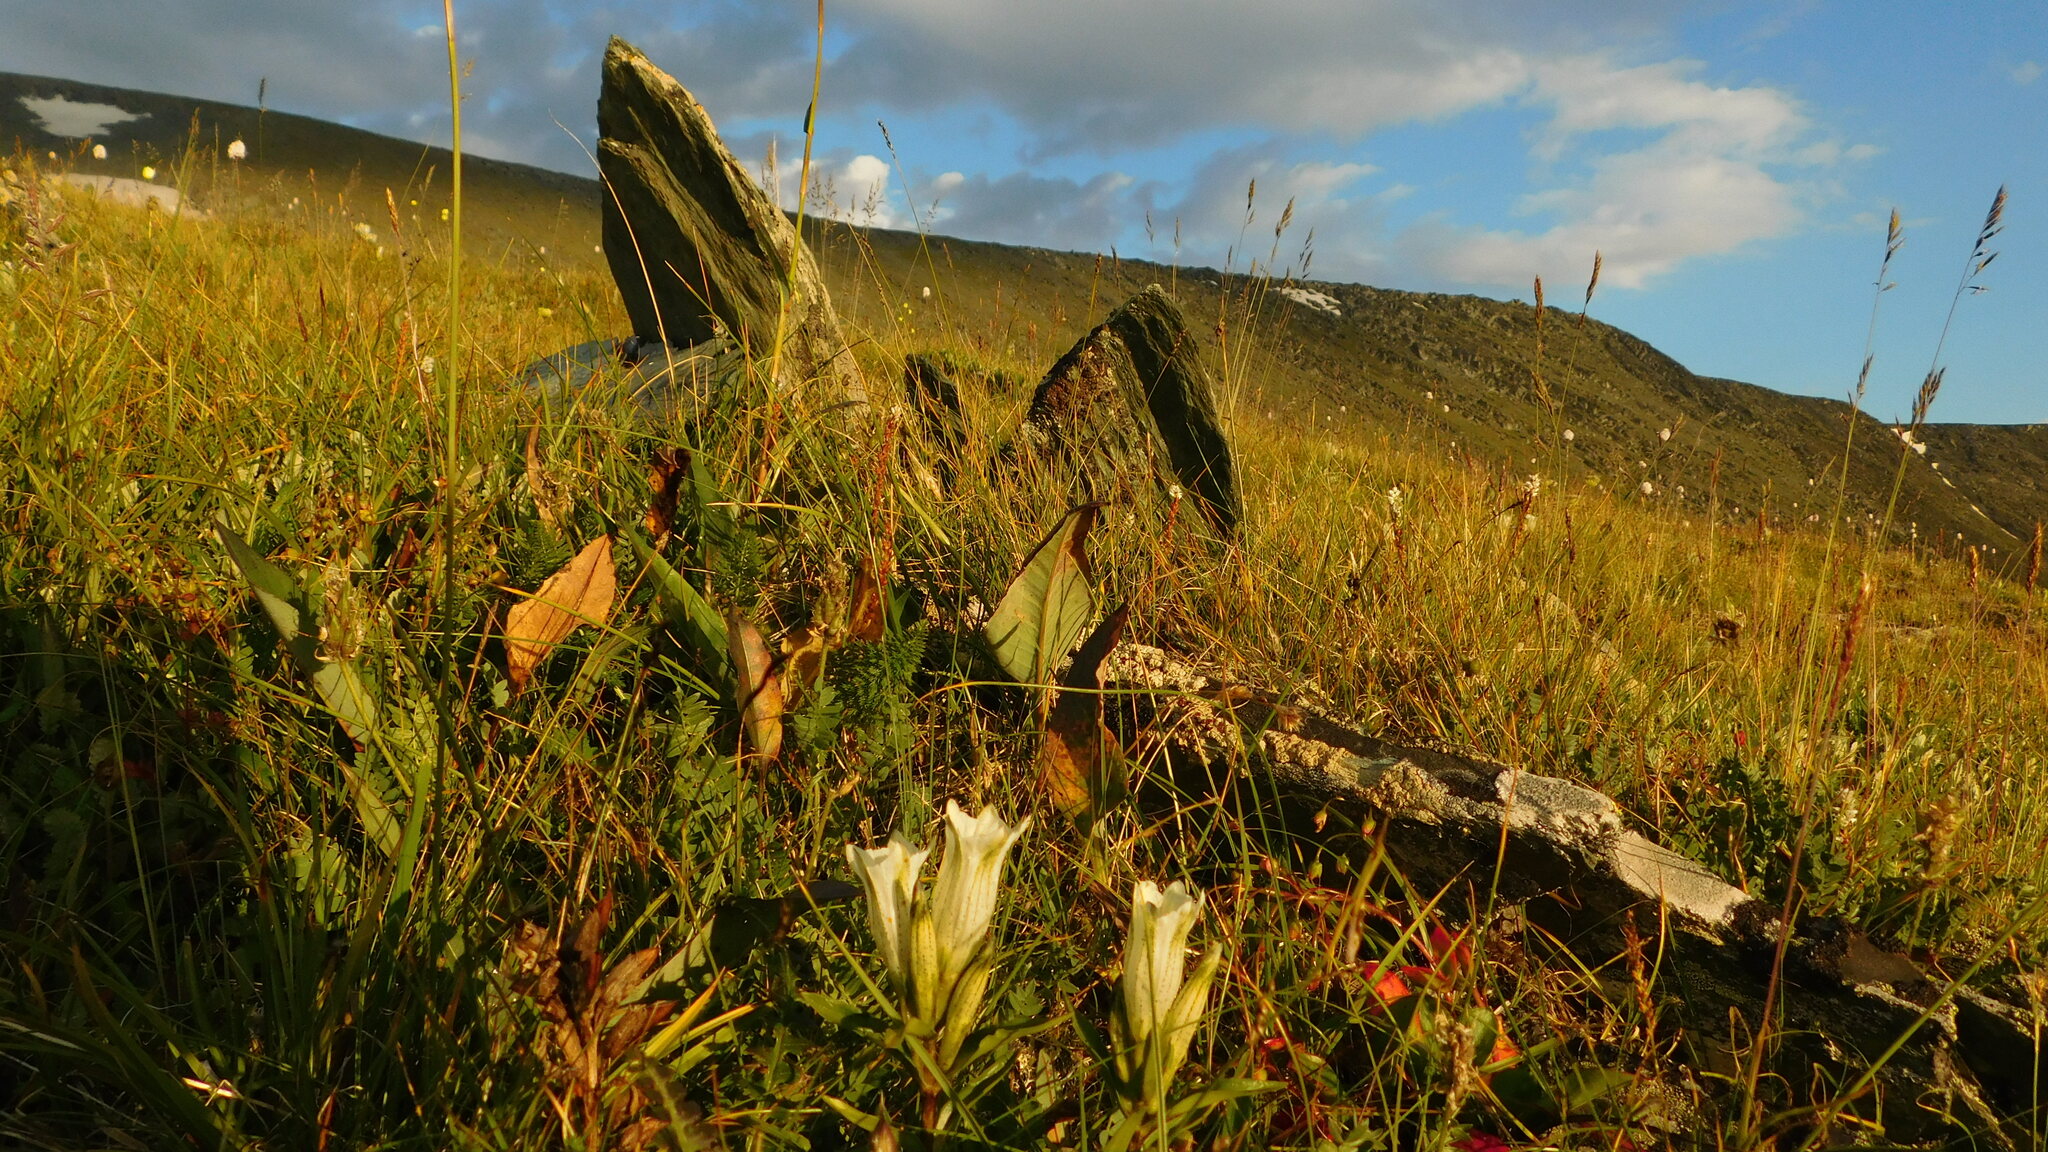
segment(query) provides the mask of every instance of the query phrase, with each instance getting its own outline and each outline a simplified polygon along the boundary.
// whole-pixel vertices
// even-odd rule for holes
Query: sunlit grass
[[[73,249],[29,249],[8,217],[9,290],[0,295],[0,742],[0,1109],[7,1138],[56,1148],[103,1131],[162,1146],[631,1146],[637,1132],[761,1147],[865,1140],[856,1119],[933,1124],[1001,1146],[1098,1146],[1119,1103],[1085,1039],[1111,1018],[1131,886],[1191,877],[1210,894],[1197,939],[1226,947],[1212,1010],[1178,1076],[1191,1090],[1259,1079],[1282,1088],[1217,1099],[1190,1134],[1203,1147],[1438,1147],[1475,1129],[1533,1142],[1569,1072],[1656,1066],[1644,970],[1617,982],[1543,968],[1420,907],[1383,868],[1311,876],[1280,834],[1209,807],[1121,812],[1084,844],[1032,796],[1037,707],[955,643],[1073,500],[1062,478],[1003,451],[1047,360],[1031,342],[979,341],[908,321],[892,301],[847,301],[872,378],[888,382],[913,351],[952,361],[966,428],[951,460],[894,404],[848,422],[769,395],[751,365],[701,381],[705,397],[646,416],[597,395],[546,400],[508,386],[522,364],[626,327],[609,280],[596,270],[477,258],[463,272],[457,380],[449,381],[446,230],[374,202],[294,207],[281,193],[198,221],[66,197],[40,210]],[[2040,892],[2048,820],[2038,784],[2048,703],[2036,596],[1956,558],[1676,508],[1598,471],[1501,468],[1425,436],[1340,440],[1266,414],[1256,345],[1218,351],[1248,510],[1241,540],[1221,546],[1188,508],[1149,494],[1107,509],[1091,543],[1104,603],[1129,603],[1138,639],[1160,643],[1392,741],[1446,745],[1607,789],[1643,829],[1775,903],[1798,878],[1804,915],[1842,914],[1903,945],[1972,954]],[[984,1013],[1019,1033],[975,1085],[937,1085],[891,1039],[865,919],[840,899],[852,893],[843,845],[929,838],[946,801],[1041,816],[1014,856],[994,932],[1006,957]],[[780,763],[743,757],[727,650],[705,640],[729,611],[794,649],[813,628],[837,644],[821,689],[793,701]],[[505,611],[581,547],[614,536],[619,605],[573,635],[517,693],[503,671]],[[220,536],[233,532],[298,585],[317,665],[355,667],[379,710],[375,738],[360,739],[291,660]],[[681,1012],[583,1021],[592,990],[648,948]],[[431,786],[413,891],[367,812],[399,812]],[[855,650],[842,634],[863,566],[885,574],[885,639]],[[1621,1091],[1570,1118],[1610,1135],[1628,1127]],[[667,484],[674,521],[665,539],[648,520]],[[462,395],[452,469],[444,387]],[[1400,969],[1413,997],[1397,1012],[1383,978]],[[573,1044],[621,1037],[594,1065]],[[2012,955],[2030,968],[2042,941],[2032,930]]]

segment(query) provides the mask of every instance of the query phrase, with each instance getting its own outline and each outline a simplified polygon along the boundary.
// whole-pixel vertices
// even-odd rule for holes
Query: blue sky
[[[1925,370],[1968,252],[1996,188],[2011,189],[1998,258],[1956,313],[1935,419],[2048,423],[2048,3],[1991,0],[1967,4],[1620,0],[1046,0],[836,0],[830,5],[817,159],[847,216],[901,227],[919,216],[941,233],[1174,260],[1197,265],[1267,259],[1283,204],[1296,203],[1278,263],[1289,266],[1314,228],[1313,277],[1526,299],[1540,274],[1554,303],[1577,300],[1596,248],[1606,261],[1593,315],[1634,331],[1696,370],[1799,392],[1845,397],[1860,364],[1887,215],[1896,206],[1907,227],[1881,306],[1869,408],[1882,418],[1903,414]],[[269,77],[271,106],[429,140],[447,136],[440,6],[397,1],[191,0],[172,6],[109,0],[0,0],[0,68],[252,103],[258,77]],[[772,136],[787,169],[798,154],[814,44],[811,4],[733,0],[569,4],[540,0],[474,0],[456,6],[470,75],[466,138],[480,152],[586,172],[582,148],[555,120],[589,140],[603,39],[624,33],[698,94],[742,157],[761,157]],[[1244,228],[1246,184],[1257,179],[1256,220]]]

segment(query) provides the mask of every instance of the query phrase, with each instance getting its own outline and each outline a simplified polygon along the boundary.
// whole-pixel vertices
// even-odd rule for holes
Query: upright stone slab
[[[810,382],[827,387],[841,399],[864,403],[865,389],[815,265],[784,213],[761,191],[720,140],[708,115],[691,93],[624,40],[614,37],[605,54],[599,113],[598,162],[606,188],[602,209],[602,235],[606,256],[637,336],[680,347],[709,339],[723,330],[740,340],[759,363],[767,363],[783,326],[779,380],[785,387]],[[780,313],[795,256],[794,296],[786,326]]]
[[[1242,512],[1228,440],[1219,418],[1211,380],[1175,300],[1155,284],[1128,300],[1059,360],[1039,385],[1026,416],[1025,439],[1076,461],[1090,487],[1130,484],[1133,472],[1156,466],[1163,452],[1165,468],[1223,535],[1233,534]]]

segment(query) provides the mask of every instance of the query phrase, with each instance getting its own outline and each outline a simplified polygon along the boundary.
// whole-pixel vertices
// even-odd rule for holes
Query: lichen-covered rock
[[[2048,1064],[2039,1059],[2042,1030],[2034,1014],[1979,991],[1933,979],[1911,958],[1884,950],[1850,925],[1805,921],[1788,930],[1775,908],[1627,827],[1618,805],[1596,789],[1463,754],[1394,746],[1248,689],[1235,679],[1141,644],[1123,644],[1102,664],[1101,681],[1118,705],[1105,709],[1125,745],[1160,751],[1175,794],[1225,798],[1249,819],[1277,819],[1286,837],[1312,851],[1385,852],[1417,892],[1478,914],[1513,903],[1590,971],[1635,949],[1647,949],[1657,973],[1661,1023],[1683,1042],[1677,1056],[1698,1073],[1738,1081],[1749,1072],[1747,1043],[1768,1034],[1773,1074],[1800,1079],[1800,1090],[1845,1087],[1873,1067],[1876,1091],[1842,1103],[1842,1115],[1811,1120],[1841,1133],[1880,1125],[1887,1143],[1900,1146],[1967,1139],[1982,1147],[2025,1147],[2025,1131],[2011,1122],[2048,1096]]]
[[[597,156],[603,182],[602,231],[605,253],[637,336],[682,348],[725,334],[739,341],[760,364],[774,363],[776,379],[785,387],[813,384],[828,388],[828,401],[865,402],[865,388],[814,262],[787,217],[758,187],[721,141],[707,113],[688,90],[624,40],[613,38],[604,58]]]
[[[1138,293],[1087,334],[1054,365],[1035,391],[1020,438],[1028,447],[1069,460],[1087,498],[1112,500],[1121,489],[1157,482],[1175,484],[1193,497],[1207,519],[1224,535],[1233,534],[1242,514],[1229,442],[1218,411],[1211,380],[1176,302],[1155,284]]]

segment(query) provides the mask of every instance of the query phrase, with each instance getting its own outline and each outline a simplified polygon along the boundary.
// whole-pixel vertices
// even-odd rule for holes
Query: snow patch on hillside
[[[1325,312],[1333,316],[1341,316],[1341,310],[1337,300],[1328,294],[1291,285],[1279,287],[1280,294],[1299,304]]]
[[[20,97],[21,105],[44,126],[45,130],[53,135],[74,138],[83,138],[105,135],[115,125],[146,118],[146,114],[133,113],[111,104],[75,101],[60,95],[51,97]]]

